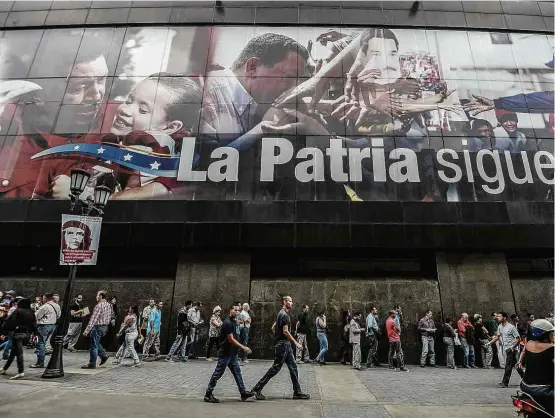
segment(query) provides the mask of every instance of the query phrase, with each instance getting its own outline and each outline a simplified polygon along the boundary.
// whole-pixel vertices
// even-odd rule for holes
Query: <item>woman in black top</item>
[[[524,376],[520,386],[522,391],[530,395],[538,402],[546,408],[546,411],[552,415],[554,414],[554,349],[553,340],[554,326],[548,321],[544,319],[540,319],[532,322],[529,327],[528,332],[528,340],[526,344],[517,367],[525,366]]]
[[[23,346],[28,341],[30,333],[36,328],[36,319],[35,314],[31,308],[31,300],[24,298],[18,301],[16,310],[7,318],[2,327],[1,331],[2,335],[13,331],[13,346],[7,361],[0,371],[0,374],[7,374],[7,370],[13,362],[14,357],[17,357],[18,373],[9,380],[24,378]]]

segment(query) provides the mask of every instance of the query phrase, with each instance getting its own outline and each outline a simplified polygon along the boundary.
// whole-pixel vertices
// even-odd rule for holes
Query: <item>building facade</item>
[[[383,321],[394,304],[402,305],[404,342],[409,362],[418,359],[419,345],[416,324],[428,308],[433,310],[437,322],[464,312],[486,315],[495,310],[543,315],[553,312],[553,46],[553,3],[545,1],[353,2],[153,2],[141,1],[1,2],[3,30],[0,40],[0,146],[0,266],[1,288],[32,296],[48,291],[63,292],[68,267],[59,266],[61,213],[67,213],[70,169],[85,168],[91,175],[83,199],[98,185],[106,185],[114,192],[104,215],[97,266],[79,268],[74,290],[92,305],[96,290],[103,289],[118,297],[120,311],[134,304],[143,306],[152,298],[164,301],[162,344],[173,338],[178,308],[188,299],[203,301],[206,321],[214,305],[227,306],[233,301],[250,302],[254,319],[253,356],[269,357],[272,350],[270,329],[284,294],[293,296],[295,315],[308,303],[314,319],[318,310],[326,309],[330,323],[330,360],[338,352],[342,312],[349,310],[366,312],[375,304]]]

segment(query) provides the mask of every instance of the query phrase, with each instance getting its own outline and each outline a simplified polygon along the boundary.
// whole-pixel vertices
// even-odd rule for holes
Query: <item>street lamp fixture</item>
[[[85,200],[80,198],[91,176],[87,171],[83,169],[76,168],[71,170],[70,191],[70,212],[73,213],[78,206],[82,216],[87,216],[95,214],[102,217],[104,213],[103,211],[113,191],[108,187],[104,185],[96,186],[94,190],[94,199],[89,197]],[[72,287],[77,271],[77,263],[70,266],[69,275],[64,295],[61,315],[56,328],[55,334],[52,338],[52,354],[48,364],[42,376],[44,378],[58,378],[64,376],[63,363],[63,340],[68,328],[70,313],[69,307],[72,296]]]

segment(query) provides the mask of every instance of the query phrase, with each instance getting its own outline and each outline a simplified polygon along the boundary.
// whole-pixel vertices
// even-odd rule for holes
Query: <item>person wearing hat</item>
[[[10,291],[5,292],[4,297],[1,302],[2,303],[9,304],[7,305],[11,306],[14,298],[15,298],[16,292],[13,290],[8,290]]]
[[[220,338],[221,330],[223,323],[221,319],[221,306],[217,306],[213,308],[213,313],[210,319],[209,338],[206,354],[206,361],[213,361],[210,357],[211,351],[213,346],[215,345],[217,351],[219,348],[219,342]]]
[[[555,328],[552,323],[545,319],[539,319],[531,322],[528,331],[528,339],[516,368],[525,367],[525,372],[520,387],[522,391],[530,395],[539,403],[546,408],[547,413],[554,415],[554,364],[555,360],[554,351],[554,332]]]

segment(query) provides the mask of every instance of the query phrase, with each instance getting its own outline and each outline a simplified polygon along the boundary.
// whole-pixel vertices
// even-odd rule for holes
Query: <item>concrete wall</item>
[[[553,311],[554,307],[554,281],[552,277],[541,278],[511,279],[516,305],[516,311],[523,317],[528,313],[533,313],[536,317],[543,316]]]
[[[281,296],[287,294],[292,296],[294,302],[293,317],[297,317],[302,305],[307,304],[311,307],[310,320],[315,321],[318,310],[325,308],[330,329],[328,360],[336,361],[341,344],[341,311],[346,310],[368,312],[372,304],[378,308],[381,322],[385,321],[387,312],[396,303],[402,304],[404,315],[403,342],[408,362],[415,362],[420,351],[416,329],[417,323],[428,308],[439,314],[441,307],[437,280],[387,278],[380,280],[372,279],[283,279],[252,279],[251,284],[251,307],[257,313],[252,346],[255,356],[268,357],[272,355],[272,336],[269,330],[281,306]],[[310,348],[312,357],[317,353],[318,345],[313,329]],[[385,362],[387,356],[387,341],[382,335],[381,356]],[[363,356],[366,352],[366,345],[363,343]]]
[[[510,313],[515,313],[515,304],[505,258],[503,254],[478,254],[438,253],[436,257],[438,277],[442,308],[444,315],[454,318],[458,318],[462,312],[483,314],[495,310],[501,310]]]

